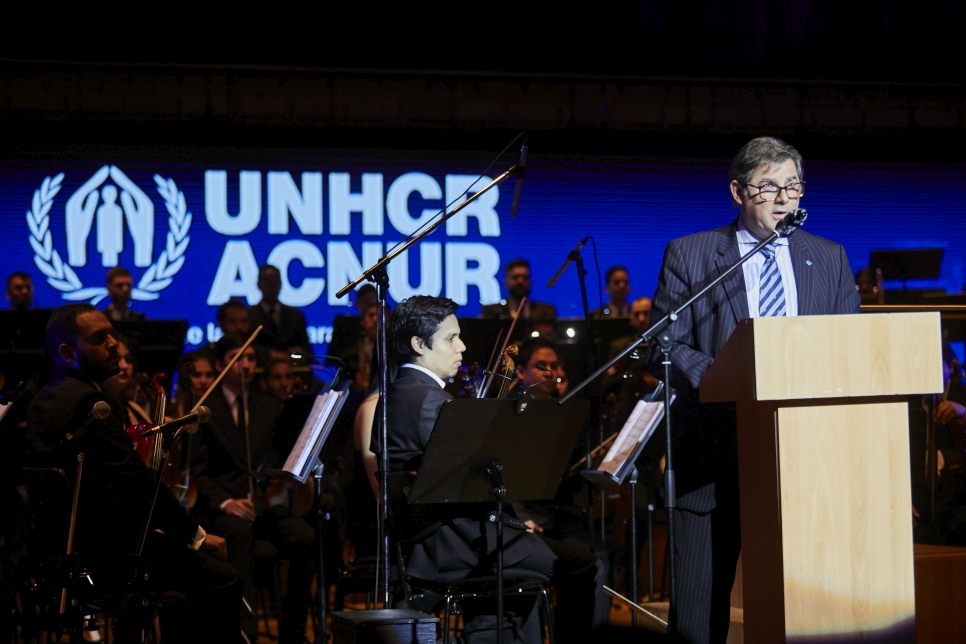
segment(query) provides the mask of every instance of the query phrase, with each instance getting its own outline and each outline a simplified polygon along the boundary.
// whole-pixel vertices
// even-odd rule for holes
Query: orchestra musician
[[[315,530],[304,518],[292,515],[287,496],[281,503],[267,498],[253,482],[253,473],[263,461],[271,445],[271,438],[283,404],[257,388],[250,388],[254,371],[255,351],[249,345],[204,402],[212,414],[209,422],[201,425],[192,455],[192,473],[198,492],[195,513],[201,524],[226,537],[229,562],[240,572],[250,605],[254,605],[253,544],[256,539],[271,541],[282,557],[290,560],[279,628],[281,644],[303,643],[309,591],[314,569],[311,563],[315,541]],[[225,334],[214,346],[215,369],[221,372],[243,346],[246,338],[236,334]],[[243,625],[251,640],[257,639],[257,626],[250,615],[243,614]]]
[[[34,291],[33,281],[29,273],[22,271],[18,271],[9,275],[6,282],[6,298],[10,303],[10,310],[27,310],[31,308],[33,303]]]
[[[616,265],[609,268],[605,274],[605,292],[609,295],[609,300],[602,308],[591,311],[591,316],[610,319],[630,318],[630,306],[627,301],[630,292],[629,273],[625,266]]]
[[[387,447],[390,471],[418,470],[441,405],[452,396],[444,391],[444,380],[456,375],[465,346],[460,337],[456,303],[446,298],[416,295],[399,304],[393,313],[389,340],[394,357],[401,366],[387,392]],[[593,626],[606,610],[602,601],[603,565],[583,549],[540,537],[518,519],[506,520],[503,552],[505,567],[526,568],[547,576],[557,590],[556,630],[557,642],[586,642]],[[488,520],[487,511],[453,505],[416,513],[406,505],[397,527],[397,536],[407,549],[408,574],[427,580],[457,579],[481,568],[490,569],[495,565],[496,526]],[[464,641],[471,643],[495,639],[496,617],[465,607]],[[515,631],[506,635],[528,642],[542,642],[535,607],[517,607],[512,623]],[[373,452],[378,452],[378,438],[374,436]]]
[[[150,423],[152,416],[149,404],[146,397],[142,395],[139,385],[142,374],[137,372],[137,361],[130,342],[124,335],[115,331],[111,333],[117,342],[117,349],[119,357],[119,373],[104,381],[104,387],[114,392],[125,404],[129,424]]]
[[[78,450],[85,454],[75,546],[96,585],[121,593],[134,571],[130,565],[154,492],[154,477],[133,449],[125,429],[127,418],[123,402],[103,383],[119,371],[118,345],[106,316],[88,304],[69,304],[55,309],[46,328],[46,346],[56,365],[54,379],[39,392],[29,407],[27,423],[28,465],[61,467],[73,479]],[[229,564],[211,555],[225,556],[225,540],[202,529],[165,487],[161,487],[153,513],[144,556],[139,570],[149,574],[150,583],[157,588],[184,592],[186,599],[184,606],[163,608],[161,627],[166,641],[192,642],[235,641],[240,639],[239,607],[242,593],[238,575]],[[123,614],[115,625],[115,642],[140,641],[140,624]],[[107,401],[112,413],[104,420],[94,421],[91,414],[95,402]]]
[[[106,278],[107,289],[110,303],[102,312],[112,322],[128,322],[145,319],[145,314],[133,311],[130,307],[133,285],[133,277],[129,270],[120,266],[116,266],[108,271]]]
[[[529,298],[531,287],[531,274],[529,261],[521,258],[517,258],[507,263],[504,269],[504,285],[507,290],[508,294],[505,300],[499,303],[482,306],[481,317],[485,319],[512,319],[515,315],[521,301],[524,297]],[[521,317],[526,320],[534,318],[557,321],[557,313],[552,304],[533,301],[528,299],[521,312]]]
[[[305,318],[302,312],[295,308],[283,304],[278,300],[281,289],[281,275],[278,269],[271,265],[263,265],[259,270],[257,285],[262,295],[261,301],[249,308],[249,318],[252,328],[263,326],[263,331],[255,341],[258,345],[287,353],[294,350],[300,353],[309,349],[309,343]]]
[[[742,268],[685,311],[668,327],[671,340],[671,384],[677,391],[678,400],[673,408],[677,507],[673,515],[675,536],[677,599],[668,616],[681,640],[689,642],[725,642],[730,622],[729,600],[741,547],[739,527],[735,408],[733,404],[700,405],[698,389],[701,379],[742,318],[777,315],[813,315],[858,313],[859,299],[843,246],[800,230],[780,239],[744,264]],[[670,241],[666,249],[650,319],[660,320],[771,234],[787,213],[798,208],[804,189],[801,154],[782,140],[763,136],[747,143],[732,160],[729,172],[731,198],[740,215],[730,225]],[[663,354],[654,342],[648,352],[648,368],[656,378],[664,378]]]

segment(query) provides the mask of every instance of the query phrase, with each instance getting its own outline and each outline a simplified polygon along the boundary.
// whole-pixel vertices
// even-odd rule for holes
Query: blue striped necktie
[[[786,316],[785,298],[781,275],[777,263],[775,245],[765,246],[761,251],[764,258],[764,263],[761,270],[759,289],[759,317],[780,316]]]

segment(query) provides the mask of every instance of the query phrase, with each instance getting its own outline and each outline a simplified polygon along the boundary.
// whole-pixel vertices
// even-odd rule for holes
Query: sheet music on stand
[[[295,479],[303,484],[311,474],[316,464],[317,458],[346,400],[349,382],[347,380],[341,387],[318,394],[300,433],[281,469],[287,476]]]
[[[660,424],[664,414],[664,400],[652,402],[642,399],[637,404],[606,454],[596,469],[586,469],[581,471],[581,475],[597,485],[620,485],[630,473],[648,441]]]

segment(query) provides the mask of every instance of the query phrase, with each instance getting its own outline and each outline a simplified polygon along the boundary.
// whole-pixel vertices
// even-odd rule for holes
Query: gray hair
[[[802,157],[798,150],[782,140],[771,137],[759,137],[750,141],[742,147],[733,159],[729,168],[729,179],[745,186],[751,181],[757,168],[763,165],[770,167],[778,166],[790,159],[794,162],[799,179],[803,179]]]

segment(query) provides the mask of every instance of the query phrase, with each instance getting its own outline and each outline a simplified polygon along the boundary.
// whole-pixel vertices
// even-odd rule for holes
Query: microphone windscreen
[[[102,420],[111,415],[111,408],[109,403],[103,400],[98,400],[93,406],[91,412],[92,417],[97,420]]]

